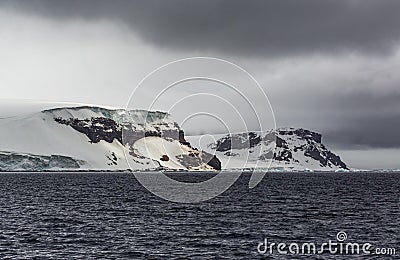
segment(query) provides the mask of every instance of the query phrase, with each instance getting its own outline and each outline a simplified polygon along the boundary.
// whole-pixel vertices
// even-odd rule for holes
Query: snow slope
[[[172,170],[210,170],[217,169],[238,170],[242,169],[289,170],[317,170],[346,171],[347,167],[338,156],[327,149],[322,143],[320,134],[304,129],[282,128],[266,132],[251,132],[209,136],[208,139],[197,136],[187,137],[170,115],[165,112],[137,110],[129,111],[91,106],[81,106],[79,107],[67,107],[46,110],[22,116],[0,119],[0,171],[23,170],[29,171],[52,170],[157,170],[161,169]]]
[[[163,140],[186,152],[190,151],[197,152],[185,143],[183,132],[173,120],[169,114],[161,112],[150,112],[142,110],[126,111],[122,109],[109,109],[98,107],[81,106],[83,107],[61,108],[46,110],[28,115],[4,119],[0,120],[0,152],[1,158],[0,170],[4,171],[17,169],[34,170],[41,170],[40,165],[45,165],[46,169],[63,170],[151,170],[163,168],[188,170],[197,169],[204,169],[211,170],[214,168],[200,159],[198,165],[183,166],[183,164],[167,163],[156,157],[164,152],[154,145],[149,146],[151,153],[145,153],[146,149],[139,144],[144,144],[141,139]],[[65,161],[67,157],[75,161],[76,164],[54,163],[54,158],[61,158]],[[180,155],[177,149],[173,155],[167,155],[174,160],[175,156]],[[47,162],[53,157],[51,167],[42,162]],[[25,161],[25,167],[17,168]]]

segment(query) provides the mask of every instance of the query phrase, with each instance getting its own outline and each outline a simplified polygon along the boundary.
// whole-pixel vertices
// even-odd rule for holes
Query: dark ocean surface
[[[193,204],[183,204],[166,201],[152,194],[142,187],[131,173],[0,173],[0,258],[29,259],[33,258],[44,259],[145,259],[202,258],[251,259],[255,258],[280,259],[284,258],[293,259],[305,258],[316,259],[366,259],[361,255],[336,255],[326,251],[317,255],[284,255],[277,252],[260,254],[256,248],[266,237],[270,243],[309,243],[321,244],[330,240],[336,241],[337,232],[346,232],[347,242],[360,243],[370,243],[376,248],[396,248],[396,254],[385,258],[400,259],[400,173],[268,173],[255,189],[248,189],[249,174],[244,174],[228,191],[209,201]],[[173,177],[191,181],[212,177],[210,173],[175,173]],[[375,255],[368,258],[382,259],[384,257]]]

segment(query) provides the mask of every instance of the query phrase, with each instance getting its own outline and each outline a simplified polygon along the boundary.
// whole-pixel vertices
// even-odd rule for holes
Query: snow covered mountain
[[[220,169],[220,162],[216,157],[191,147],[189,143],[185,141],[184,133],[168,113],[139,110],[126,111],[122,109],[109,109],[91,106],[80,106],[82,107],[60,108],[47,110],[24,116],[13,117],[0,120],[0,171],[30,171],[53,170],[152,170],[159,169],[182,170],[207,170]]]
[[[286,128],[281,128],[267,132],[254,132],[238,133],[223,135],[208,136],[208,138],[197,136],[186,137],[191,143],[212,154],[216,155],[221,161],[223,169],[253,169],[286,170],[324,170],[335,171],[348,170],[346,164],[336,155],[327,149],[321,141],[321,134],[304,129]]]
[[[184,132],[168,113],[155,111],[112,109],[91,106],[80,106],[51,109],[23,116],[0,119],[0,171],[86,170],[157,170],[161,169],[172,170],[213,170],[217,169],[238,170],[244,169],[321,170],[348,170],[346,164],[336,155],[327,149],[322,143],[320,134],[305,129],[283,128],[267,132],[252,132],[210,136],[185,137]]]

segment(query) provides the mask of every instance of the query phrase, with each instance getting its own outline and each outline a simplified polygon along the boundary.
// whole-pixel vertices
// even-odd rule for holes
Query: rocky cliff
[[[184,133],[170,115],[165,112],[137,110],[128,111],[121,109],[108,109],[99,107],[81,106],[83,107],[62,108],[50,109],[22,117],[0,120],[0,148],[2,164],[0,164],[0,170],[76,170],[157,170],[161,169],[174,170],[209,170],[220,169],[220,163],[216,157],[194,148],[185,140]],[[19,169],[14,165],[20,165]],[[60,162],[56,163],[58,157]]]
[[[208,143],[202,142],[197,136],[188,138],[193,143],[198,145],[209,152],[216,155],[222,162],[222,167],[234,169],[253,168],[282,168],[286,170],[308,170],[338,170],[340,169],[347,170],[348,168],[338,155],[329,150],[322,142],[322,138],[321,134],[308,130],[300,128],[280,128],[266,132],[253,132],[237,133],[215,136],[215,142]]]

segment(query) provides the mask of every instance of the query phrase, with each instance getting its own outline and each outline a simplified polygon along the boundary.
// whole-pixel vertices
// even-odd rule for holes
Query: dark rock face
[[[74,118],[66,119],[59,118],[55,118],[55,121],[61,124],[68,125],[74,129],[86,135],[92,143],[97,143],[103,140],[111,144],[115,139],[122,143],[122,135],[121,126],[117,124],[114,120],[108,118],[100,117],[96,117],[98,118],[84,119],[82,120]]]
[[[292,163],[300,163],[299,158],[296,158],[296,153],[302,152],[305,157],[318,161],[321,167],[331,167],[336,166],[344,169],[348,169],[345,163],[341,161],[340,157],[328,150],[322,143],[322,138],[321,134],[308,130],[300,128],[299,129],[291,128],[284,128],[271,131],[262,136],[259,134],[253,132],[227,135],[220,139],[210,146],[213,149],[219,152],[224,152],[224,155],[229,156],[235,156],[235,150],[245,149],[249,149],[249,154],[254,152],[251,148],[259,145],[263,145],[266,147],[274,143],[276,148],[274,151],[267,149],[261,152],[257,159],[261,161],[266,161],[270,159],[283,162]]]
[[[331,166],[337,166],[344,169],[348,169],[347,165],[336,155],[330,151],[321,143],[322,139],[321,134],[300,128],[301,129],[297,129],[279,130],[277,131],[282,138],[277,137],[277,147],[286,148],[278,155],[274,156],[275,159],[282,161],[289,161],[292,156],[291,151],[285,150],[288,149],[286,141],[283,140],[284,136],[296,136],[296,138],[306,141],[305,144],[293,147],[293,152],[303,151],[304,155],[318,161],[322,167]],[[283,152],[286,156],[281,156]]]
[[[183,155],[176,156],[177,160],[184,166],[189,168],[190,167],[196,167],[202,164],[203,163],[205,163],[212,167],[216,170],[221,170],[221,163],[219,159],[215,156],[211,154],[207,153],[203,151],[200,157],[198,153],[197,154],[191,153],[187,155]]]
[[[215,143],[216,149],[217,151],[222,152],[229,151],[232,149],[245,149],[252,148],[259,144],[261,140],[261,136],[256,133],[252,132],[247,132],[249,133],[243,133],[231,135],[230,134],[218,140],[216,144]]]
[[[249,132],[248,137],[249,142],[249,146],[250,148],[254,147],[259,144],[261,140],[261,136],[253,132]]]
[[[146,131],[134,129],[136,128],[130,124],[123,124],[122,127],[122,144],[127,144],[132,145],[138,140],[145,137],[161,137],[161,132],[153,131]]]
[[[72,118],[68,119],[58,118],[53,119],[58,123],[70,126],[77,131],[86,135],[89,139],[91,143],[97,143],[103,140],[111,144],[115,139],[122,144],[126,144],[133,145],[138,140],[145,137],[161,137],[168,140],[178,140],[183,145],[190,147],[190,143],[185,140],[184,131],[183,132],[175,122],[172,129],[165,129],[168,125],[163,123],[153,124],[155,130],[149,130],[137,129],[134,124],[127,123],[119,124],[110,118],[100,117],[93,117],[89,119],[82,119]],[[221,170],[221,163],[218,158],[203,152],[200,159],[198,155],[186,156],[181,156],[178,160],[185,166],[197,166],[204,162],[217,170]],[[107,157],[110,161],[109,165],[117,165],[117,158],[114,153]],[[161,161],[168,161],[169,157],[165,155],[160,158]],[[160,129],[164,126],[164,130]],[[130,155],[137,156],[132,153]]]
[[[307,146],[305,152],[304,150],[304,155],[312,158],[318,161],[323,165],[326,166],[326,158],[323,157],[320,153],[316,147],[312,146]]]
[[[283,138],[279,137],[276,133],[272,132],[269,132],[264,138],[264,140],[268,140],[268,142],[270,142],[275,141],[276,145],[276,147],[281,148],[280,151],[274,152],[273,155],[273,159],[279,161],[284,161],[289,162],[293,157],[292,152],[288,145],[288,144]],[[288,135],[292,135],[294,134],[289,132]],[[279,131],[279,133],[283,132],[284,131]]]
[[[221,170],[221,163],[219,159],[214,155],[204,152],[202,152],[201,160],[204,162],[205,162],[216,170]]]
[[[162,161],[169,161],[169,157],[167,155],[163,155],[160,159]]]
[[[326,155],[327,160],[332,162],[335,166],[339,166],[344,169],[349,169],[345,163],[343,162],[339,156],[332,153],[333,152],[328,151],[328,153]]]
[[[289,148],[286,141],[281,138],[276,136],[275,139],[277,148],[278,147],[285,148],[285,149],[289,149]]]
[[[162,137],[168,139],[179,140],[182,144],[187,143],[184,137],[184,131],[177,129],[171,129],[155,131],[150,130],[146,131],[136,129],[134,125],[126,123],[120,125],[110,118],[98,117],[89,119],[82,119],[84,120],[73,118],[67,119],[55,118],[55,121],[61,124],[67,125],[80,132],[86,135],[92,143],[97,143],[103,140],[111,144],[115,140],[125,144],[132,144],[138,140],[145,137]]]
[[[226,138],[218,140],[216,145],[217,147],[217,149],[216,150],[220,152],[230,151],[231,149],[231,139],[229,138]]]
[[[179,137],[178,139],[181,144],[191,147],[190,143],[186,141],[184,136],[184,132],[183,130],[179,130],[179,134],[178,132]]]
[[[296,129],[282,130],[278,130],[279,135],[296,135],[301,138],[306,139],[311,139],[318,143],[321,143],[321,134],[304,129],[300,128]]]
[[[274,157],[272,157],[276,160],[281,161],[285,161],[289,162],[293,157],[292,156],[292,152],[289,150],[283,150],[283,151],[276,153],[274,153]]]
[[[316,147],[312,146],[308,146],[304,152],[304,155],[308,156],[314,159],[319,161],[321,166],[329,166],[330,163],[336,166],[339,166],[344,169],[348,169],[347,165],[343,162],[341,161],[340,157],[332,153],[331,151],[327,150],[319,151]]]
[[[117,165],[118,163],[118,159],[114,152],[112,152],[110,156],[106,156],[106,157],[110,162],[107,164],[111,166],[112,165]]]

